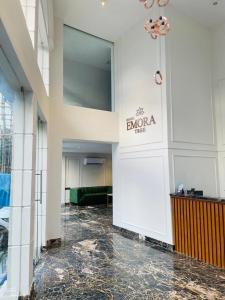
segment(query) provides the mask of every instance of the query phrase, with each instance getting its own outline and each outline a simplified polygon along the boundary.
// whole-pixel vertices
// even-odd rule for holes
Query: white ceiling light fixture
[[[106,4],[106,0],[101,0],[101,5],[104,7]]]

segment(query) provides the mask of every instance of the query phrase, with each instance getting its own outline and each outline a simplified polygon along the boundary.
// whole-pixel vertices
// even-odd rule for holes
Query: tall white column
[[[38,213],[38,219],[39,217],[38,224],[40,225],[39,232],[39,240],[41,240],[41,244],[42,246],[46,246],[46,210],[47,188],[47,149],[48,151],[47,144],[47,124],[41,121],[39,124],[38,133],[39,144],[38,145],[38,164],[37,171],[40,175],[41,185],[41,190],[38,191],[38,197],[36,197],[39,201],[37,202],[38,206],[39,206],[37,211]]]
[[[8,282],[7,280],[8,289],[11,295],[22,296],[29,295],[31,286],[33,281],[33,229],[34,203],[35,159],[36,123],[36,102],[32,94],[29,93],[15,101],[14,110],[14,127],[12,157],[12,170],[11,193],[10,224],[9,233],[8,270]]]
[[[51,97],[50,122],[48,128],[48,168],[47,191],[48,196],[47,199],[47,219],[46,224],[47,236],[47,240],[56,239],[61,237],[60,221],[61,205],[61,188],[62,180],[61,182],[62,172],[62,120],[58,117],[62,115],[63,93],[63,24],[62,20],[55,18],[55,29],[54,50],[50,54],[50,63],[51,67],[50,72],[50,99]]]

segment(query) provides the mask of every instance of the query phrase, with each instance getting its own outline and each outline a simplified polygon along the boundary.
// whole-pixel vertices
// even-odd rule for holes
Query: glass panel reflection
[[[111,111],[111,60],[113,44],[109,42],[94,36],[88,34],[65,25],[64,28],[64,100],[65,104],[107,111]]]
[[[12,145],[12,134],[13,130],[12,125],[13,118],[12,117],[12,104],[11,100],[7,99],[7,92],[5,97],[0,90],[0,286],[4,283],[7,278],[7,263],[8,241],[9,219],[10,193],[11,175],[11,167]]]

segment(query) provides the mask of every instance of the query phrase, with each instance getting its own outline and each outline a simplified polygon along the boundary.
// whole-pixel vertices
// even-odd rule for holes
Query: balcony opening
[[[65,25],[64,28],[64,100],[65,104],[89,108],[108,111],[112,111],[112,59],[113,45],[112,43]]]

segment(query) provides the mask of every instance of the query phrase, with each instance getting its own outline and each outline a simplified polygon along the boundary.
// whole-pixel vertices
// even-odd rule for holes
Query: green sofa
[[[99,186],[97,187],[85,187],[75,188],[71,188],[70,193],[70,203],[72,204],[81,206],[90,205],[102,204],[107,203],[107,194],[111,194],[112,192],[112,186]]]

